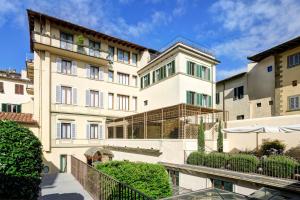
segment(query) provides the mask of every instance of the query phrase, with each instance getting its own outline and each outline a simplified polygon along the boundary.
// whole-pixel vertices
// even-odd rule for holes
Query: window
[[[60,34],[60,44],[61,48],[65,49],[72,50],[73,46],[73,35],[71,34],[66,33],[62,32]]]
[[[141,80],[141,88],[144,88],[150,85],[150,73],[148,73],[148,74],[142,77]]]
[[[288,97],[289,101],[288,99],[289,105],[289,110],[295,110],[300,109],[299,104],[299,102],[300,96],[291,96],[293,97]]]
[[[99,107],[99,91],[96,91],[90,90],[90,106],[93,107]]]
[[[98,80],[99,78],[99,67],[97,67],[91,66],[90,69],[90,78],[93,79],[94,79]]]
[[[267,72],[272,72],[272,66],[268,66],[267,68]]]
[[[133,110],[136,111],[137,111],[137,97],[134,97],[132,98],[133,102]]]
[[[218,93],[220,92],[216,93],[216,104],[220,104],[220,93]]]
[[[147,106],[148,104],[148,100],[145,100],[144,102],[144,106]]]
[[[89,138],[92,139],[98,139],[98,127],[99,129],[98,124],[90,124],[90,134]]]
[[[114,47],[112,46],[108,46],[108,51],[109,57],[108,57],[112,62],[114,59]]]
[[[214,188],[220,189],[228,191],[233,192],[233,183],[229,182],[216,179],[211,179],[213,187]]]
[[[71,123],[61,123],[61,134],[60,138],[63,139],[70,139],[71,137]]]
[[[261,103],[257,103],[257,107],[261,107]]]
[[[195,92],[189,91],[187,91],[187,104],[190,104],[195,105]]]
[[[0,82],[0,93],[4,93],[4,83],[2,82]]]
[[[114,99],[113,101],[114,97],[114,94],[110,93],[108,95],[108,109],[113,109]]]
[[[21,105],[15,104],[6,104],[2,103],[2,112],[10,112],[17,113],[21,113]]]
[[[187,74],[192,75],[196,74],[195,73],[195,63],[188,61],[187,62]]]
[[[66,74],[72,74],[72,63],[71,61],[63,60],[61,62],[61,73]]]
[[[273,105],[273,101],[271,101],[273,100],[269,101],[269,105],[272,106]]]
[[[234,88],[234,100],[238,99],[242,99],[244,96],[244,86],[239,86],[241,87]]]
[[[237,120],[243,120],[244,119],[244,115],[238,115],[237,118]]]
[[[118,72],[118,83],[124,85],[129,85],[129,75],[127,74]]]
[[[164,67],[160,67],[159,69],[155,70],[155,80],[158,81],[162,80],[163,79],[167,76],[166,71],[166,66],[162,66]]]
[[[127,64],[129,63],[129,52],[127,51],[123,51],[125,50],[118,49],[118,61],[123,62]]]
[[[211,80],[210,73],[210,68],[200,65],[197,64],[193,62],[189,61],[187,61],[187,74],[201,78],[207,80]]]
[[[15,94],[23,95],[24,93],[24,85],[19,84],[15,84]]]
[[[89,40],[89,55],[97,57],[100,57],[100,43],[98,42],[94,42],[96,41]]]
[[[113,82],[114,80],[114,71],[109,70],[108,73],[108,80],[109,82]]]
[[[136,82],[138,81],[137,76],[132,76],[133,82],[133,86],[137,87],[138,83]]]
[[[129,110],[129,96],[122,95],[118,95],[117,97],[118,105],[118,110],[127,110],[125,111]]]
[[[288,66],[286,67],[290,68],[295,67],[295,66],[300,64],[300,53],[296,53],[296,54],[291,55],[287,57],[287,60]]]
[[[137,65],[137,54],[132,53],[132,63],[133,65]]]
[[[61,86],[61,103],[64,104],[72,104],[72,89],[71,87]]]
[[[171,61],[173,62],[167,64],[167,76],[173,75],[175,72],[175,61]]]
[[[292,81],[292,85],[293,87],[297,86],[297,80],[293,80],[295,81]]]

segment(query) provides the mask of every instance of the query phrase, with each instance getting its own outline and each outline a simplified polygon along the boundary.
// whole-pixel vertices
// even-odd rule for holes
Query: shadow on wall
[[[46,174],[52,174],[59,173],[60,171],[52,162],[48,161],[43,157],[43,162],[44,168],[43,173]],[[45,169],[49,171],[47,172],[45,172]]]
[[[81,194],[77,193],[66,193],[62,194],[54,193],[56,194],[52,194],[46,195],[44,196],[39,198],[39,200],[84,200],[84,198]]]

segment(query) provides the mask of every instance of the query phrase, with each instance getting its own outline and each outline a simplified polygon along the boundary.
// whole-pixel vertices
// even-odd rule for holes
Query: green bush
[[[270,150],[273,149],[277,150],[278,153],[283,153],[284,149],[285,151],[286,145],[281,142],[282,141],[276,140],[272,140],[274,141],[266,140],[268,141],[264,141],[260,147],[259,152],[261,156],[266,155],[270,155]]]
[[[255,172],[259,164],[259,160],[256,156],[247,154],[232,154],[229,156],[227,168],[231,170],[243,172]]]
[[[206,154],[203,152],[193,152],[188,156],[187,160],[187,164],[198,165],[204,165],[205,163],[205,158]]]
[[[214,152],[207,154],[205,158],[205,166],[209,167],[218,168],[225,168],[228,158],[228,154],[224,153],[223,153]]]
[[[117,180],[130,186],[137,190],[142,192],[150,197],[157,199],[167,197],[172,195],[172,191],[169,179],[168,173],[162,165],[156,164],[143,163],[141,162],[137,163],[125,161],[113,161],[97,165],[96,168],[104,173],[109,175],[117,179]]]
[[[261,166],[263,169],[264,174],[267,175],[276,177],[287,178],[292,178],[292,177],[299,165],[299,164],[296,160],[286,156],[278,155],[272,155],[262,161]]]
[[[32,132],[28,129],[14,122],[8,121],[0,121],[0,191],[0,199],[37,199],[39,194],[40,174],[42,170],[42,147],[40,142],[38,138],[34,136]]]

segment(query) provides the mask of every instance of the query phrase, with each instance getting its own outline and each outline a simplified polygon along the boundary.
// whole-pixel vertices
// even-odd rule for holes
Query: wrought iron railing
[[[71,171],[72,175],[76,178],[87,192],[91,195],[93,199],[98,200],[132,200],[130,199],[139,200],[152,200],[152,198],[133,188],[125,184],[120,182],[109,176],[103,173],[91,166],[90,166],[78,159],[71,155]]]
[[[185,152],[185,164],[197,165],[212,168],[217,168],[221,170],[226,170],[240,172],[244,173],[262,175],[276,178],[285,179],[300,180],[300,162],[286,156],[279,155],[275,157],[268,157],[264,156],[260,158],[253,155],[237,154],[215,153],[196,153],[200,155],[187,155],[192,152]]]

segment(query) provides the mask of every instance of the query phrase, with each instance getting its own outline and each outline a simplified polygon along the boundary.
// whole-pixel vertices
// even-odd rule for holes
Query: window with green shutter
[[[208,107],[212,107],[212,100],[211,96],[208,96]]]
[[[186,99],[187,104],[191,104],[194,105],[195,103],[195,92],[189,91],[187,91],[186,95],[187,99],[187,101]]]
[[[2,107],[2,112],[7,112],[7,104],[4,104],[3,102]]]
[[[17,105],[16,107],[16,111],[17,113],[21,113],[21,105]]]
[[[203,66],[199,65],[196,65],[196,76],[201,78],[201,67]]]

